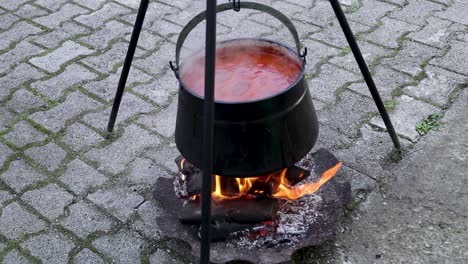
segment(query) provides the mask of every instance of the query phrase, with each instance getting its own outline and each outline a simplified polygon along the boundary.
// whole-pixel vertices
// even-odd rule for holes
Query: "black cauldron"
[[[243,102],[229,102],[215,101],[213,174],[231,177],[251,177],[278,171],[293,165],[307,154],[315,144],[318,134],[318,122],[307,84],[304,77],[305,59],[305,53],[300,55],[300,45],[297,32],[292,23],[285,15],[270,7],[258,3],[248,2],[241,2],[242,9],[252,9],[265,12],[279,19],[291,32],[296,42],[297,53],[282,44],[268,40],[256,39],[255,41],[264,45],[273,45],[292,52],[301,61],[302,67],[301,73],[294,83],[278,94],[258,100]],[[190,31],[205,18],[206,14],[203,12],[190,21],[182,31],[177,42],[176,53],[176,60],[177,68],[173,67],[180,84],[175,137],[177,148],[186,159],[197,167],[202,167],[202,126],[204,118],[203,107],[203,97],[198,95],[187,89],[185,84],[181,81],[178,70],[180,53],[183,44]],[[221,12],[232,8],[232,3],[217,5],[217,12]],[[244,41],[235,38],[226,42]]]

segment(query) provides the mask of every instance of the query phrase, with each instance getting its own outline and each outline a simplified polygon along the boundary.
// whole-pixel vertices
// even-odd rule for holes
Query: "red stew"
[[[302,69],[302,64],[295,54],[281,46],[270,46],[248,45],[244,43],[239,43],[239,45],[230,45],[228,46],[218,45],[216,56],[215,91],[215,100],[219,101],[234,102],[239,102],[256,100],[268,97],[279,93],[287,88],[296,81],[300,74]],[[185,60],[181,68],[181,78],[186,88],[198,95],[203,96],[204,92],[204,51]]]

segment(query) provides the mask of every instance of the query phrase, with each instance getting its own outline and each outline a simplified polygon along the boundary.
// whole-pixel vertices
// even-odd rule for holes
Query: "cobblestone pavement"
[[[177,83],[166,62],[174,58],[175,40],[183,25],[193,16],[204,8],[204,0],[152,0],[117,123],[117,131],[111,139],[106,138],[105,127],[139,2],[134,0],[0,0],[0,260],[4,263],[105,263],[185,263],[195,258],[184,254],[184,246],[166,238],[159,232],[155,218],[160,211],[151,194],[151,187],[158,177],[172,177],[176,168],[172,161],[177,155],[173,137],[176,108]],[[348,18],[392,117],[396,128],[406,148],[411,148],[422,137],[418,132],[435,125],[468,82],[468,3],[464,0],[342,0]],[[372,190],[392,176],[386,168],[391,163],[392,145],[338,25],[328,2],[320,0],[258,1],[268,3],[290,16],[297,27],[304,45],[309,49],[307,76],[321,126],[321,132],[317,146],[328,147],[347,164],[339,177],[351,177],[356,204]],[[267,37],[292,43],[286,29],[273,19],[257,13],[244,11],[237,13],[228,12],[218,16],[219,39],[243,36]],[[189,38],[189,45],[195,46],[203,41],[203,26]]]

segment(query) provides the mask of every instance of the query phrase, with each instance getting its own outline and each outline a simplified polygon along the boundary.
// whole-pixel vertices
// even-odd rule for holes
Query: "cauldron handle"
[[[301,45],[297,31],[292,22],[288,17],[279,11],[269,6],[254,2],[240,2],[240,9],[251,9],[261,11],[270,15],[276,18],[281,22],[288,28],[294,39],[296,46],[297,54],[305,60],[306,51],[301,55],[300,48]],[[178,77],[177,71],[179,66],[180,54],[183,45],[187,37],[192,30],[201,22],[206,19],[206,10],[197,15],[190,21],[187,24],[182,30],[177,41],[176,46],[176,63],[174,66],[171,62],[171,67],[174,71],[176,73],[176,77]],[[231,10],[233,8],[232,3],[219,4],[216,9],[217,13],[223,12],[227,10]]]

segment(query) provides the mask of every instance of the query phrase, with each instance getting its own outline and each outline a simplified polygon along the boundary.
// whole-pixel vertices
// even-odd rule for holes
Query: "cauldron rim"
[[[296,56],[299,61],[302,61],[301,66],[301,71],[294,82],[292,83],[286,88],[278,92],[268,96],[253,100],[235,101],[214,100],[215,104],[236,105],[241,105],[266,101],[283,94],[294,88],[303,78],[305,73],[305,68],[306,60],[304,59],[291,48],[285,44],[278,41],[262,38],[234,38],[236,39],[231,39],[219,41],[218,44],[222,44],[230,42],[252,40],[260,42],[265,42],[272,43],[286,49]],[[199,95],[191,90],[186,88],[187,86],[183,81],[182,77],[178,78],[180,84],[180,88],[184,90],[193,96],[199,99],[204,100],[204,96]],[[179,67],[179,69],[183,69],[184,62],[182,62]],[[193,53],[195,54],[201,51],[201,50]]]

